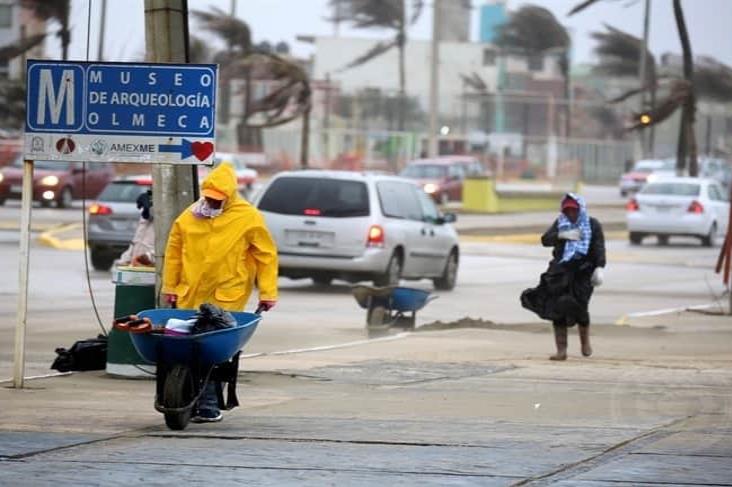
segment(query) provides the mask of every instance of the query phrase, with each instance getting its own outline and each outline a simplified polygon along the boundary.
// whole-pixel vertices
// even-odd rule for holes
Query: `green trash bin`
[[[155,274],[154,269],[120,267],[113,270],[113,281],[115,288],[114,318],[138,313],[143,310],[156,308],[155,291]],[[138,353],[134,347],[128,333],[110,329],[108,337],[108,344],[106,370],[107,374],[118,377],[154,379],[155,366],[147,363]]]

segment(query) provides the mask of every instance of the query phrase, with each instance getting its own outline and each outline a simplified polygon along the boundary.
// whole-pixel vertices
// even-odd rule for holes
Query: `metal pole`
[[[156,295],[159,295],[167,238],[174,219],[194,201],[192,172],[187,165],[170,165],[156,164],[152,166],[153,186],[153,204],[156,209],[154,222],[156,265]],[[150,62],[186,63],[185,25],[187,6],[187,0],[145,0],[146,59]]]
[[[639,67],[639,76],[640,84],[642,87],[647,85],[647,75],[648,65],[647,55],[649,34],[650,22],[650,0],[645,0],[644,13],[644,17],[643,38],[641,47]],[[644,131],[639,131],[638,135],[641,146],[642,156],[647,157],[648,146],[644,139],[646,139]],[[641,92],[640,101],[640,112],[644,111],[646,107],[646,93],[645,90]]]
[[[310,122],[311,107],[307,107],[303,113],[302,118],[301,136],[300,165],[301,169],[308,169],[309,151]]]
[[[103,61],[104,49],[105,34],[106,20],[107,0],[101,0],[100,25],[100,30],[99,37],[98,46],[97,61]]]
[[[430,103],[429,126],[428,153],[428,157],[437,157],[439,154],[438,139],[439,87],[439,31],[441,19],[441,15],[440,0],[433,0],[433,19],[431,49],[430,82],[429,105]]]
[[[19,282],[17,316],[14,347],[14,371],[13,380],[14,388],[23,388],[24,380],[25,350],[25,342],[27,318],[27,309],[29,262],[30,232],[32,199],[33,189],[32,185],[33,177],[33,160],[24,160],[22,188],[22,195],[19,260]]]

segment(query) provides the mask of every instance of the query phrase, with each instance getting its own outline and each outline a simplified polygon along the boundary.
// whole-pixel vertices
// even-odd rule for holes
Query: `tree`
[[[307,154],[307,137],[311,92],[308,77],[304,70],[293,62],[271,53],[271,46],[263,51],[258,51],[252,44],[250,28],[246,22],[229,15],[220,9],[213,7],[209,12],[197,11],[192,12],[203,28],[225,41],[227,48],[213,55],[213,61],[219,63],[222,81],[221,104],[228,111],[229,99],[230,79],[245,79],[244,106],[238,128],[238,141],[240,145],[254,145],[258,143],[259,129],[285,124],[303,115],[303,153]],[[253,80],[264,80],[270,82],[270,91],[261,98],[253,100],[251,87]],[[206,51],[204,43],[198,41],[194,44],[197,57]]]
[[[643,41],[639,38],[608,25],[605,25],[605,32],[594,32],[590,35],[598,42],[594,50],[599,57],[599,63],[593,67],[593,72],[616,77],[636,78],[641,69]],[[646,79],[641,82],[650,94],[649,108],[651,109],[655,106],[657,94],[657,67],[655,58],[650,51],[646,49],[646,67],[645,71]],[[648,147],[649,154],[654,152],[654,127],[651,125]]]
[[[567,136],[571,136],[571,117],[569,103],[570,94],[569,71],[569,50],[571,42],[567,31],[549,10],[535,5],[526,5],[511,14],[510,18],[500,29],[495,42],[500,47],[516,52],[527,57],[534,56],[542,56],[555,53],[558,57],[559,67],[563,80],[565,104],[565,131]]]
[[[679,107],[682,109],[680,129],[677,147],[677,172],[682,173],[688,165],[689,174],[693,177],[698,175],[697,143],[694,129],[696,106],[696,87],[694,81],[694,69],[692,49],[680,0],[672,0],[675,19],[680,42],[682,46],[683,66],[683,80],[673,80],[669,96],[648,112],[635,114],[635,122],[632,127],[640,129],[659,123],[664,120]],[[585,0],[573,8],[568,15],[573,15],[600,1],[601,0]]]
[[[343,69],[348,69],[362,65],[396,47],[399,51],[398,59],[400,111],[398,121],[398,129],[403,131],[405,117],[403,112],[406,95],[405,52],[408,27],[416,22],[424,8],[424,0],[412,0],[412,17],[407,16],[406,0],[329,0],[334,13],[331,20],[336,23],[344,22],[353,24],[355,28],[382,28],[394,31],[394,37],[390,40],[378,42],[369,50],[349,63]]]
[[[19,128],[23,126],[25,115],[26,85],[24,80],[4,79],[0,81],[0,120],[2,126],[7,127]],[[46,36],[45,34],[38,34],[0,47],[0,62],[5,63],[31,49],[42,42]]]
[[[70,43],[69,15],[70,13],[70,0],[21,0],[20,6],[30,10],[34,16],[45,21],[53,19],[59,23],[61,27],[57,34],[61,41],[62,51],[62,60],[68,60],[68,47]]]

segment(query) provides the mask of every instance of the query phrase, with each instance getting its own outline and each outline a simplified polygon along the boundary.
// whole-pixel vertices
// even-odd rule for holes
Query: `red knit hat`
[[[573,208],[578,209],[580,208],[579,203],[573,198],[568,196],[563,199],[561,206],[562,211],[568,208]]]

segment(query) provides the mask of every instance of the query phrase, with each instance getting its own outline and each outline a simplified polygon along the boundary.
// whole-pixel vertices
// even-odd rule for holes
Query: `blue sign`
[[[216,65],[109,64],[28,61],[27,132],[52,132],[125,135],[138,134],[211,137],[214,132]]]
[[[125,63],[103,63],[52,61],[27,61],[27,111],[26,126],[27,152],[34,152],[37,159],[44,155],[62,159],[77,159],[83,155],[89,160],[126,159],[152,161],[155,157],[146,150],[144,155],[135,154],[133,150],[121,155],[106,154],[108,148],[128,148],[138,144],[153,144],[161,148],[156,151],[164,162],[170,162],[171,158],[185,159],[194,155],[199,159],[204,152],[208,159],[212,150],[200,151],[200,144],[212,145],[215,133],[215,118],[217,71],[217,65]],[[61,143],[56,139],[45,140],[39,135],[65,137]],[[70,154],[78,146],[78,154]],[[64,148],[53,151],[56,146]]]

